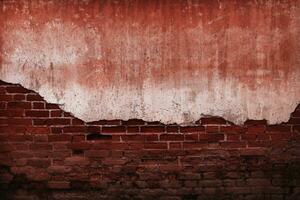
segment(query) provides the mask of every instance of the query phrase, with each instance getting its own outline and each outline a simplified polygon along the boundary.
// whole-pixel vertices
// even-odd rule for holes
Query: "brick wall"
[[[45,102],[41,96],[34,92],[26,89],[19,85],[0,82],[0,183],[1,192],[0,196],[4,199],[148,199],[245,199],[297,199],[297,194],[300,195],[300,105],[296,108],[288,122],[269,126],[265,120],[247,120],[243,126],[237,126],[219,117],[207,118],[202,118],[195,124],[188,126],[168,125],[157,122],[146,122],[142,120],[134,119],[126,121],[118,120],[103,120],[87,123],[62,110],[56,105]]]

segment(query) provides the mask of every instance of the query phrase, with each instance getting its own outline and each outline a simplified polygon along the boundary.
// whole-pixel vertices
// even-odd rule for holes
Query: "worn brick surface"
[[[58,105],[46,103],[39,95],[20,86],[1,82],[0,89],[1,93],[0,126],[0,195],[2,199],[184,199],[298,199],[300,194],[300,165],[299,106],[291,115],[291,119],[284,124],[270,125],[264,120],[247,120],[243,126],[234,125],[222,118],[203,118],[198,121],[202,124],[197,123],[189,126],[167,125],[156,122],[147,122],[137,119],[132,119],[127,121],[115,120],[103,120],[96,122],[86,123],[59,109]],[[26,98],[21,97],[29,92]]]

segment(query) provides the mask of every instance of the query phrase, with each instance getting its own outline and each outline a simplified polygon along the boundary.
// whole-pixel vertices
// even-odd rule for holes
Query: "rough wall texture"
[[[166,123],[187,123],[195,121],[203,114],[208,115],[221,116],[228,120],[241,124],[247,119],[267,119],[271,123],[287,121],[290,114],[299,102],[300,96],[299,68],[300,60],[300,6],[298,0],[235,0],[210,0],[194,1],[182,0],[74,1],[1,0],[0,5],[0,49],[0,78],[11,83],[20,83],[24,86],[40,93],[48,102],[61,104],[61,108],[86,121],[105,119],[122,119],[139,118],[148,121],[160,121]]]
[[[202,118],[192,126],[181,126],[174,124],[162,124],[158,122],[147,122],[136,119],[125,121],[118,120],[87,122],[82,121],[62,110],[55,104],[49,104],[38,94],[19,85],[0,82],[0,193],[1,199],[140,199],[159,199],[168,200],[187,199],[216,200],[223,199],[232,200],[239,199],[248,200],[253,199],[257,200],[300,199],[300,104],[292,113],[288,122],[275,125],[268,125],[265,120],[248,120],[242,126],[235,125],[221,118]]]

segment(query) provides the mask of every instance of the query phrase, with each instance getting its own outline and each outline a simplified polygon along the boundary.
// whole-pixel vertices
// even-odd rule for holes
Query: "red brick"
[[[69,148],[75,150],[84,150],[91,149],[92,147],[91,143],[87,142],[74,142],[70,144],[68,144],[68,146]]]
[[[8,109],[4,111],[2,111],[6,113],[6,116],[11,117],[23,117],[24,115],[24,109]]]
[[[244,125],[248,126],[259,125],[267,125],[267,120],[246,120],[244,124]]]
[[[226,124],[227,122],[224,118],[218,117],[209,117],[207,118],[201,118],[201,123],[202,125],[213,124]]]
[[[182,147],[182,143],[180,142],[170,142],[169,147],[171,149],[181,149]]]
[[[122,125],[129,125],[127,126],[136,125],[145,125],[145,121],[138,119],[130,119],[127,121],[122,121]]]
[[[122,142],[123,141],[139,141],[143,142],[145,139],[146,138],[142,135],[121,135]]]
[[[76,118],[73,118],[72,121],[72,125],[83,125],[86,123],[84,121]]]
[[[0,94],[5,94],[6,92],[6,87],[1,86],[1,83],[0,86]]]
[[[31,119],[17,118],[17,119],[15,118],[13,119],[8,119],[8,124],[11,125],[24,125],[29,126],[27,125],[32,125],[32,121]]]
[[[13,95],[13,100],[16,101],[21,101],[25,100],[25,95],[23,94],[15,94],[17,95]]]
[[[266,149],[264,148],[249,148],[245,149],[240,149],[239,151],[241,156],[262,156],[266,155]]]
[[[294,118],[300,118],[300,110],[295,110],[292,114],[291,112],[291,117]]]
[[[26,128],[26,133],[35,134],[49,134],[50,132],[49,127],[37,126],[30,126]]]
[[[51,110],[50,113],[50,117],[53,117],[51,118],[56,117],[62,117],[62,111],[60,110]]]
[[[16,101],[18,102],[8,102],[7,105],[8,108],[12,108],[15,109],[19,108],[23,109],[21,108],[26,109],[31,109],[31,103],[29,102],[22,102]]]
[[[26,97],[27,101],[44,101],[44,100],[40,95],[34,94],[28,94]]]
[[[145,143],[144,146],[145,149],[167,149],[167,143],[161,142],[147,142],[149,143]]]
[[[10,125],[6,126],[0,126],[0,133],[13,134],[19,133],[23,133],[25,132],[27,127],[25,126],[19,126]]]
[[[47,158],[46,159],[40,158],[36,158],[34,159],[30,159],[27,161],[27,165],[39,168],[46,168],[50,166],[51,164],[51,160]]]
[[[300,117],[296,117],[298,118],[292,117],[294,118],[289,118],[291,119],[287,122],[290,124],[296,124],[300,125]]]
[[[35,143],[44,142],[48,142],[48,136],[46,135],[34,135],[34,141]]]
[[[84,126],[67,126],[63,128],[63,132],[66,133],[79,133],[86,132],[86,127]]]
[[[267,125],[267,129],[266,127],[267,132],[290,132],[291,130],[291,126],[285,125],[269,125],[268,127]]]
[[[48,182],[48,188],[53,189],[69,189],[70,187],[70,182],[66,181],[52,181]]]
[[[19,135],[11,135],[7,136],[8,141],[15,142],[20,142],[33,141],[33,136],[29,135],[26,135],[23,134]]]
[[[81,142],[86,140],[86,136],[84,135],[73,135],[72,140],[74,142]]]
[[[11,144],[1,144],[0,147],[0,151],[1,153],[6,152],[14,151],[15,149],[15,147]]]
[[[13,99],[13,95],[0,95],[0,101],[12,101]]]
[[[271,140],[290,140],[292,138],[292,134],[288,132],[284,133],[285,132],[274,132],[270,134],[269,135]]]
[[[136,126],[128,126],[127,129],[127,133],[139,133],[140,131],[140,127]]]
[[[72,137],[72,135],[64,134],[56,134],[52,135],[48,135],[48,138],[49,142],[58,142],[67,141],[71,141]]]
[[[102,127],[102,133],[111,133],[109,134],[118,133],[125,133],[126,131],[126,130],[125,126],[112,126],[108,127]]]
[[[180,132],[183,133],[188,133],[199,132],[203,132],[205,131],[205,127],[203,126],[182,126],[184,127],[180,127]]]
[[[110,154],[111,153],[107,150],[86,150],[84,153],[85,156],[88,157],[96,158],[103,157],[108,157]]]
[[[87,158],[79,156],[71,156],[73,157],[69,157],[64,160],[65,164],[67,165],[74,166],[78,165],[79,166],[87,166],[89,164],[89,160]]]
[[[203,142],[199,141],[201,142],[183,142],[183,148],[186,149],[201,149],[205,147],[208,147],[208,143],[207,142]]]
[[[50,118],[52,119],[47,119],[46,121],[46,125],[69,125],[71,124],[71,120],[68,118]]]
[[[176,125],[171,125],[166,127],[166,132],[171,133],[178,133],[179,131],[179,129],[180,127]]]
[[[165,132],[165,126],[159,126],[161,125],[156,126],[154,125],[152,126],[142,126],[141,128],[141,132],[146,133],[161,133]]]
[[[227,137],[227,141],[239,141],[240,139],[240,134],[227,134],[226,137]]]
[[[189,134],[185,134],[184,136],[184,140],[187,141],[198,141],[199,139],[199,133],[193,133]]]
[[[247,133],[252,134],[263,134],[266,130],[266,126],[264,125],[255,125],[253,126],[249,126],[247,129]]]
[[[208,125],[210,126],[206,126],[205,128],[205,132],[210,133],[219,133],[220,131],[220,127],[218,126]]]
[[[122,121],[121,123],[121,120],[98,120],[100,121],[89,122],[88,125],[114,125],[118,126],[116,125],[121,125]]]
[[[63,128],[61,127],[51,127],[51,133],[55,134],[59,134],[63,132]]]
[[[58,105],[56,104],[46,103],[46,109],[60,109]]]
[[[86,126],[87,130],[87,132],[94,133],[100,133],[100,126]]]
[[[252,140],[256,140],[257,139],[257,135],[255,134],[242,134],[241,137],[242,140],[246,140],[247,141]]]
[[[6,102],[0,102],[0,109],[6,109]],[[1,113],[5,110],[1,111],[3,110],[0,111],[0,116],[3,116]]]
[[[43,143],[34,143],[36,144],[31,144],[30,147],[30,149],[35,150],[52,150],[52,145]]]
[[[145,140],[148,141],[158,141],[158,134],[149,134],[151,135],[148,134],[146,135],[145,136]]]
[[[8,86],[6,89],[7,93],[30,93],[31,91],[20,86]]]
[[[45,109],[45,103],[43,102],[33,102],[32,105],[33,105],[33,109]]]
[[[220,132],[223,133],[238,134],[240,134],[246,131],[244,127],[239,126],[235,125],[230,125],[232,126],[220,126]]]
[[[223,142],[219,143],[221,144],[221,147],[228,148],[244,148],[246,147],[246,143],[244,142],[231,142],[227,141],[229,142],[225,141],[227,142]]]
[[[25,116],[30,117],[49,117],[49,111],[41,110],[28,110],[30,111],[25,111]]]
[[[208,134],[208,142],[218,142],[224,140],[224,134]]]
[[[160,140],[163,141],[183,141],[184,139],[184,135],[182,134],[164,134],[160,135]]]

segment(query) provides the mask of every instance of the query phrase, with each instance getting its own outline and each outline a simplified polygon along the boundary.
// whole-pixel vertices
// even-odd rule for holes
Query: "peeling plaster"
[[[60,104],[63,109],[86,121],[95,121],[101,119],[128,119],[135,118],[166,123],[186,124],[197,120],[203,115],[221,116],[228,120],[239,124],[248,119],[266,119],[271,123],[277,123],[288,120],[290,114],[300,102],[300,43],[299,39],[300,21],[300,8],[299,1],[267,1],[258,3],[254,1],[205,1],[190,3],[182,1],[115,1],[110,3],[103,1],[96,2],[58,1],[37,2],[24,0],[11,3],[3,0],[0,18],[3,25],[0,29],[1,39],[0,79],[9,82],[21,84],[40,93],[47,101]]]

